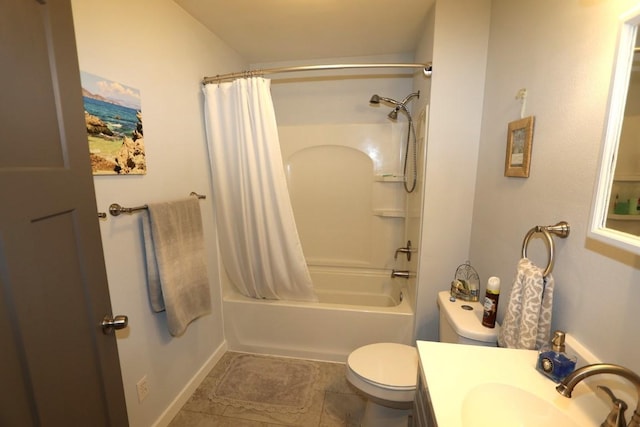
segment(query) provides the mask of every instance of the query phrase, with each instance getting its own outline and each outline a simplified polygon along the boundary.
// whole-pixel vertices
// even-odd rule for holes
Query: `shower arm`
[[[419,99],[420,91],[417,91],[417,92],[409,94],[402,100],[400,104],[403,106],[405,106],[408,101],[414,97],[418,97]]]
[[[406,103],[409,101],[414,97],[419,97],[420,92],[418,91],[419,92],[412,93],[408,95],[401,101],[400,102],[390,98],[379,96],[377,96],[377,102],[373,102],[378,104],[381,100],[388,103],[394,105],[396,109],[405,109],[406,111]]]
[[[381,101],[383,101],[393,105],[397,108],[399,108],[402,104],[402,103],[390,98],[378,96],[378,103]]]

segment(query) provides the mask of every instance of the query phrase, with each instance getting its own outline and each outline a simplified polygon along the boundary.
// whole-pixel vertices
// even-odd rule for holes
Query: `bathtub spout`
[[[391,278],[395,278],[398,277],[408,279],[415,276],[409,271],[407,270],[397,270],[393,269],[391,273]]]

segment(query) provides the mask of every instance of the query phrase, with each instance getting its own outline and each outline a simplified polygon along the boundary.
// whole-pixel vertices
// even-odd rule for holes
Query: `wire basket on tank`
[[[470,264],[468,260],[467,262],[457,267],[454,277],[454,279],[451,284],[451,290],[450,292],[452,297],[459,298],[465,301],[469,301],[474,302],[479,301],[480,287],[480,282],[479,277],[475,269]]]

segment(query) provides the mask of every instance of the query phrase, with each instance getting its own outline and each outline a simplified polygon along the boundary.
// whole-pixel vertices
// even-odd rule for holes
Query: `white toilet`
[[[348,356],[346,374],[347,380],[367,397],[367,404],[361,426],[366,427],[406,427],[411,409],[416,387],[418,364],[418,355],[415,347],[394,343],[377,343],[364,346],[355,350]],[[450,291],[443,291],[438,294],[437,302],[439,309],[440,329],[440,341],[444,342],[496,347],[499,324],[492,330],[481,325],[483,309],[479,302],[469,302],[461,300],[450,301]]]

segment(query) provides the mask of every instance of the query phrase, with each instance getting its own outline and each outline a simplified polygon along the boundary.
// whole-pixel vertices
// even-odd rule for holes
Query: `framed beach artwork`
[[[534,116],[530,116],[509,123],[508,130],[504,176],[511,177],[529,177],[531,157],[531,152],[534,124]]]
[[[90,156],[92,171],[94,175],[138,175],[146,173],[146,166],[142,119],[140,94],[138,90],[100,76],[81,71],[81,81]]]

